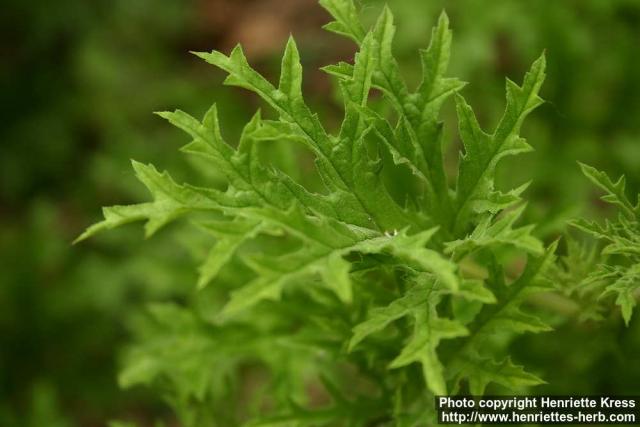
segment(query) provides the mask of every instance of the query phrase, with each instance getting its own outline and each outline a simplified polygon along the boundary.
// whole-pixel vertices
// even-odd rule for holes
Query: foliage
[[[282,254],[297,248],[297,239],[229,223],[212,212],[197,213],[199,228],[182,221],[143,243],[127,228],[103,235],[86,245],[71,247],[67,244],[90,219],[95,206],[143,198],[132,173],[123,172],[124,159],[134,157],[170,169],[177,182],[207,182],[206,187],[225,189],[207,158],[191,156],[188,165],[198,166],[199,178],[165,145],[178,134],[147,113],[174,104],[188,111],[200,111],[211,102],[212,87],[204,64],[184,52],[186,47],[227,49],[227,40],[243,39],[251,65],[270,78],[276,70],[269,51],[258,52],[243,25],[262,39],[271,50],[292,30],[303,52],[305,101],[331,131],[341,110],[327,100],[326,80],[310,71],[320,62],[346,57],[351,42],[317,36],[313,23],[327,18],[306,2],[179,1],[153,8],[150,2],[61,2],[53,14],[36,4],[9,0],[1,17],[5,101],[0,187],[0,255],[5,262],[0,287],[0,372],[0,425],[93,425],[113,416],[151,426],[151,417],[162,417],[169,426],[177,422],[148,396],[162,395],[186,417],[209,406],[218,424],[233,425],[248,414],[274,414],[274,400],[258,404],[247,397],[266,389],[282,403],[294,394],[291,410],[277,412],[282,418],[315,416],[327,420],[356,406],[366,413],[377,386],[353,371],[360,365],[350,358],[367,356],[365,347],[381,341],[398,347],[385,360],[399,356],[418,316],[411,310],[354,345],[350,356],[325,352],[317,356],[301,349],[324,348],[338,336],[345,353],[359,323],[371,327],[366,311],[387,307],[429,284],[390,267],[349,273],[353,283],[352,308],[339,317],[332,311],[281,321],[269,311],[285,309],[265,299],[241,315],[259,325],[267,343],[245,351],[228,351],[211,360],[218,366],[240,359],[220,386],[231,399],[215,405],[199,390],[211,370],[191,368],[189,350],[210,349],[228,335],[210,331],[230,293],[257,276],[249,266],[255,254]],[[498,164],[494,186],[505,191],[533,178],[526,193],[527,207],[517,220],[537,238],[520,240],[518,249],[503,246],[510,228],[495,238],[483,230],[500,227],[494,218],[474,219],[487,225],[468,231],[475,239],[436,233],[425,247],[452,258],[461,291],[479,279],[491,286],[488,272],[493,262],[485,253],[490,245],[511,284],[524,268],[520,250],[537,250],[563,232],[565,220],[584,210],[602,221],[608,206],[587,197],[589,187],[575,166],[576,158],[613,173],[626,172],[629,193],[638,193],[638,70],[635,52],[638,36],[638,3],[632,0],[561,2],[495,0],[489,8],[476,0],[391,2],[400,30],[394,40],[394,55],[410,85],[421,80],[420,61],[415,57],[439,11],[445,7],[455,27],[450,73],[471,82],[463,91],[482,123],[497,123],[504,110],[503,75],[519,79],[532,58],[545,48],[549,78],[543,87],[547,104],[525,123],[524,131],[537,151]],[[484,351],[500,362],[509,358],[549,382],[531,391],[546,394],[634,394],[640,374],[633,357],[640,351],[638,316],[633,316],[626,330],[618,310],[609,309],[619,293],[600,294],[616,279],[588,280],[597,264],[629,268],[633,260],[626,256],[601,254],[599,245],[569,237],[559,242],[559,260],[548,273],[560,292],[531,295],[522,304],[555,329],[549,334],[492,333]],[[369,134],[366,147],[381,157],[381,181],[401,207],[411,195],[424,193],[418,172],[401,157],[414,160],[410,147],[397,148]],[[262,164],[275,165],[310,191],[326,193],[310,170],[308,150],[294,138],[275,139],[263,137],[258,148]],[[257,102],[248,92],[218,87],[214,93],[227,139],[231,141]],[[457,172],[454,102],[446,102],[440,116],[444,122],[445,175],[452,190]],[[457,319],[467,327],[481,303],[433,293],[439,319]],[[283,368],[254,354],[272,352],[276,342],[292,346],[300,357],[279,378],[301,377],[296,381],[267,381]],[[130,325],[134,343],[123,359],[122,385],[153,384],[118,393],[113,378],[115,356],[130,338],[122,325]],[[372,378],[409,372],[410,382],[423,393],[427,383],[416,381],[428,356],[405,368],[373,369]],[[397,118],[388,99],[381,103],[375,88],[366,105],[388,119]],[[434,352],[444,363],[465,338],[442,339]],[[172,392],[182,373],[194,383],[179,385],[198,396],[181,399]],[[296,281],[283,287],[283,302],[288,303],[303,293]],[[285,23],[294,2],[307,19],[292,26]],[[308,322],[326,325],[329,317],[336,327],[325,326],[327,340],[318,339]],[[370,284],[384,284],[379,293],[362,297],[357,289]],[[137,317],[140,301],[154,301],[145,317]],[[192,285],[197,275],[190,253],[202,264],[198,289]],[[294,300],[306,315],[311,313],[309,297]],[[359,13],[366,23],[379,9],[370,5]],[[364,255],[362,269],[381,261],[379,255]],[[268,7],[272,2],[283,18],[274,23]],[[310,272],[307,283],[322,288],[317,273]],[[237,329],[226,329],[230,336],[256,338]],[[196,364],[207,362],[207,352],[192,357]],[[409,424],[412,417],[401,411],[395,417]],[[353,387],[367,395],[355,403]],[[344,255],[350,264],[361,254]],[[412,397],[405,389],[398,402]],[[400,284],[409,288],[386,293]],[[446,362],[444,373],[456,375]],[[488,306],[496,297],[482,296]],[[488,390],[503,391],[495,382]],[[285,339],[299,333],[296,342]]]
[[[184,425],[226,425],[248,420],[253,425],[365,425],[392,420],[403,425],[419,425],[432,407],[430,395],[463,391],[481,394],[492,384],[514,391],[543,383],[541,379],[500,355],[500,341],[525,333],[550,330],[545,320],[523,308],[530,295],[552,289],[547,276],[555,260],[555,242],[546,248],[532,233],[533,225],[515,226],[524,208],[521,195],[527,186],[504,190],[495,187],[496,168],[503,159],[532,150],[519,133],[524,118],[543,102],[538,94],[545,75],[545,56],[536,60],[520,85],[507,79],[505,112],[491,133],[483,130],[460,91],[466,84],[446,74],[452,37],[447,16],[442,13],[427,49],[420,52],[422,80],[414,91],[405,83],[391,51],[395,28],[390,10],[385,7],[372,29],[365,32],[353,2],[332,0],[320,2],[336,19],[325,28],[352,39],[359,47],[352,64],[342,62],[323,69],[337,80],[344,103],[344,117],[338,132],[330,133],[305,102],[302,93],[302,69],[296,43],[290,37],[284,53],[277,87],[250,66],[239,45],[228,56],[217,51],[195,54],[229,74],[225,83],[255,92],[277,115],[267,120],[258,112],[245,127],[236,147],[224,141],[215,104],[200,121],[180,110],[158,113],[193,138],[181,151],[204,159],[227,179],[226,189],[180,184],[153,166],[134,162],[135,173],[152,195],[152,203],[104,208],[105,220],[89,228],[78,240],[129,222],[143,220],[148,237],[176,218],[188,217],[217,240],[200,270],[200,288],[212,283],[232,291],[222,309],[204,319],[179,306],[154,307],[141,344],[130,351],[121,384],[159,383]],[[265,165],[260,150],[279,139],[302,144],[312,152],[325,192],[313,193],[275,166]],[[444,101],[455,96],[459,133],[464,146],[453,188],[445,169],[443,125],[438,117]],[[247,383],[277,391],[267,398],[254,392],[248,402],[229,403],[229,394],[237,395]],[[305,392],[305,385],[322,382],[329,402]],[[514,258],[526,262],[521,271],[506,272],[503,265]],[[266,370],[265,378],[251,378],[243,368]],[[400,189],[385,185],[390,179],[404,181]],[[417,364],[421,366],[422,378],[411,375]],[[370,95],[376,90],[384,94],[381,100]]]
[[[602,263],[586,279],[585,284],[594,284],[605,288],[601,296],[616,295],[616,304],[620,306],[625,323],[629,325],[640,287],[640,200],[633,204],[625,193],[625,179],[623,175],[615,182],[605,173],[585,164],[581,164],[583,172],[593,183],[606,193],[601,199],[605,202],[614,205],[618,211],[617,219],[613,221],[606,220],[604,225],[583,219],[575,221],[574,225],[606,243],[601,253]]]

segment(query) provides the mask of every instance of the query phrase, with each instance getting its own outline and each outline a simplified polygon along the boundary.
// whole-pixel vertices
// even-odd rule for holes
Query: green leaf
[[[525,206],[519,208],[511,211],[493,222],[493,216],[486,216],[474,229],[471,234],[464,239],[454,241],[446,243],[446,251],[453,254],[456,258],[460,259],[465,255],[479,248],[483,248],[506,245],[514,247],[535,255],[541,255],[544,250],[542,243],[536,238],[530,234],[535,226],[530,225],[518,228],[512,227],[524,210]]]
[[[373,237],[353,240],[340,246],[307,246],[299,250],[277,258],[265,257],[261,259],[257,258],[250,260],[250,265],[258,274],[255,280],[234,292],[221,314],[221,319],[227,319],[265,299],[276,300],[280,299],[284,289],[288,284],[299,282],[304,278],[319,274],[327,286],[331,288],[343,302],[350,303],[352,296],[351,284],[348,274],[349,264],[342,258],[350,253],[373,254],[387,254],[418,269],[432,273],[441,280],[444,285],[455,291],[459,287],[454,265],[434,251],[423,247],[435,232],[434,229],[410,236],[404,232],[381,237]],[[325,233],[331,229],[325,228]],[[332,240],[337,241],[337,235]]]
[[[224,200],[223,196],[212,190],[176,184],[167,172],[160,173],[151,165],[146,165],[133,161],[132,163],[137,177],[147,188],[154,199],[153,202],[124,206],[114,206],[103,209],[104,220],[90,227],[76,239],[76,243],[105,230],[111,229],[132,222],[146,220],[145,231],[146,236],[149,237],[166,224],[188,213],[199,211],[215,210],[219,208],[218,200]]]
[[[396,28],[395,28],[393,15],[388,7],[384,8],[373,29],[372,34],[377,46],[377,70],[374,76],[373,84],[384,93],[399,113],[405,113],[405,104],[408,100],[409,92],[400,74],[399,66],[393,54],[393,40]]]
[[[622,211],[626,215],[630,218],[640,218],[640,202],[634,207],[625,194],[625,179],[624,175],[619,178],[617,182],[613,182],[606,173],[600,171],[588,165],[581,163],[579,163],[584,175],[596,185],[607,193],[606,195],[602,197],[602,200],[618,206]]]
[[[594,222],[582,219],[573,221],[572,225],[608,243],[601,251],[602,261],[606,262],[590,274],[585,282],[601,284],[605,287],[601,297],[613,294],[617,295],[615,302],[621,309],[624,321],[628,326],[637,300],[640,287],[640,197],[638,197],[639,202],[634,206],[625,194],[625,179],[623,175],[616,182],[612,181],[607,174],[587,165],[580,163],[584,175],[606,193],[601,199],[616,206],[620,212],[617,219],[613,221],[606,220],[604,226]],[[606,258],[609,254],[619,256],[613,262]]]
[[[352,0],[320,0],[319,4],[327,10],[333,17],[335,21],[329,23],[322,27],[327,30],[350,38],[357,43],[361,42],[365,35],[365,31],[359,19],[357,10]]]
[[[484,285],[483,281],[479,280],[468,279],[462,281],[460,284],[460,288],[457,294],[469,301],[475,301],[487,304],[493,304],[497,302],[495,295],[488,289]]]
[[[149,316],[141,326],[147,337],[144,343],[131,347],[125,356],[125,366],[118,378],[121,386],[127,388],[141,384],[148,384],[163,378],[170,378],[175,388],[175,393],[182,398],[192,397],[202,401],[206,394],[215,391],[222,394],[224,387],[224,374],[215,367],[225,365],[232,366],[240,362],[241,358],[233,359],[243,353],[241,342],[234,345],[227,333],[216,331],[213,327],[204,325],[189,311],[171,304],[157,304],[149,308]],[[250,347],[252,343],[244,343]]]
[[[349,343],[349,351],[351,351],[364,339],[368,336],[383,329],[393,322],[405,316],[409,315],[421,306],[425,305],[433,289],[433,285],[415,285],[406,294],[394,301],[386,307],[382,308],[373,308],[368,314],[367,320],[354,327],[353,331],[353,335]]]
[[[441,340],[459,337],[467,335],[468,331],[460,322],[438,317],[434,307],[415,312],[414,335],[398,356],[388,365],[391,369],[403,367],[414,362],[422,363],[426,383],[431,392],[436,395],[445,395],[447,391],[444,376],[444,368],[437,355],[436,349]]]
[[[439,317],[436,310],[442,292],[436,282],[431,281],[426,284],[419,284],[410,289],[404,296],[394,301],[386,307],[371,310],[367,320],[354,328],[354,334],[349,344],[350,352],[366,337],[385,328],[391,323],[405,316],[412,316],[414,320],[414,331],[410,340],[404,347],[401,353],[388,364],[390,369],[400,368],[415,362],[422,363],[425,380],[430,390],[437,395],[446,394],[446,387],[443,374],[443,367],[438,358],[436,350],[441,340],[454,338],[466,335],[469,331],[459,322]]]
[[[532,149],[518,134],[524,118],[542,102],[538,95],[544,76],[544,56],[535,62],[520,87],[508,80],[505,112],[492,134],[484,131],[459,93],[466,83],[447,75],[453,37],[446,14],[441,14],[427,49],[420,51],[422,75],[416,89],[406,84],[392,50],[396,28],[391,10],[385,6],[371,29],[365,29],[351,0],[320,0],[335,20],[325,27],[356,42],[354,60],[324,67],[337,82],[344,106],[344,119],[327,127],[304,100],[301,55],[292,36],[285,45],[278,82],[271,82],[250,65],[239,45],[228,54],[215,51],[195,54],[226,73],[225,84],[253,91],[271,110],[265,120],[259,109],[244,127],[238,141],[225,141],[215,103],[200,120],[180,110],[157,113],[190,137],[180,151],[196,157],[224,180],[213,189],[180,184],[151,166],[134,163],[135,172],[153,196],[149,203],[105,208],[105,220],[89,228],[79,239],[133,221],[146,220],[147,236],[177,218],[189,216],[197,230],[181,237],[197,257],[203,252],[197,287],[216,286],[180,299],[183,305],[153,305],[148,319],[135,322],[136,343],[128,350],[120,380],[123,386],[145,385],[156,387],[174,410],[181,425],[237,425],[250,418],[249,425],[343,425],[364,427],[384,423],[411,426],[434,417],[433,395],[454,392],[464,380],[474,392],[483,393],[491,382],[513,389],[540,384],[540,380],[505,358],[505,342],[522,333],[550,330],[539,314],[526,309],[529,295],[551,289],[555,244],[546,250],[533,233],[534,225],[522,222],[524,185],[513,189],[495,189],[495,167],[505,157]],[[632,272],[638,262],[638,219],[628,214],[635,209],[624,195],[624,185],[585,169],[626,213],[607,225],[585,224],[597,236],[608,240],[603,254],[624,258],[623,265],[602,269],[598,278],[615,294],[627,322],[635,303]],[[445,156],[446,131],[439,112],[454,94],[457,100],[458,128],[464,148],[454,188]],[[297,170],[277,156],[293,159],[297,150],[288,151],[288,144],[302,144],[314,159]],[[299,179],[309,166],[315,167],[319,182]],[[202,236],[215,241],[209,251],[202,251]],[[514,273],[525,254],[528,264],[517,278]],[[328,400],[318,406],[309,390]],[[415,363],[421,366],[424,378],[415,378]]]
[[[602,297],[611,294],[617,294],[616,303],[621,309],[623,318],[628,327],[638,296],[638,291],[640,288],[640,262],[627,268],[622,267],[615,270],[614,279],[612,283],[606,287]]]
[[[226,84],[247,88],[259,95],[281,115],[281,121],[288,123],[297,134],[305,138],[317,157],[316,165],[325,185],[340,199],[338,206],[342,205],[352,207],[357,211],[357,224],[380,230],[390,230],[398,227],[407,221],[406,215],[384,189],[379,186],[377,177],[379,168],[369,161],[362,140],[351,141],[347,144],[340,144],[336,150],[334,138],[329,136],[316,115],[312,114],[297,90],[286,94],[279,90],[250,67],[241,49],[237,46],[228,57],[219,52],[203,53],[196,53],[199,57],[229,73]],[[299,55],[291,38],[285,53],[282,75],[285,82],[297,81],[301,78],[298,63]],[[366,84],[354,79],[354,84],[362,86],[363,93],[368,91]],[[366,218],[364,225],[361,218]],[[380,210],[380,205],[386,209]],[[347,218],[350,223],[353,218]],[[345,120],[349,120],[348,114]]]
[[[491,383],[496,383],[510,390],[517,390],[521,388],[545,384],[545,381],[534,375],[525,371],[521,366],[516,365],[508,358],[498,362],[472,354],[461,357],[460,367],[453,367],[451,372],[460,371],[457,375],[464,376],[469,378],[469,393],[475,396],[483,396],[487,386]]]
[[[215,222],[211,221],[201,224],[202,227],[216,237],[217,241],[208,254],[205,260],[199,268],[198,288],[202,289],[214,279],[222,268],[229,262],[238,248],[246,241],[254,238],[261,230],[261,223],[250,221],[237,220],[235,221],[227,221]]]
[[[529,295],[550,290],[550,286],[548,274],[555,260],[554,254],[557,246],[557,242],[549,247],[543,255],[537,256],[530,255],[525,270],[516,281],[508,285],[505,284],[503,274],[500,268],[492,268],[491,280],[493,285],[492,289],[497,300],[495,304],[485,305],[467,327],[470,335],[452,351],[453,356],[448,362],[446,370],[456,385],[466,378],[473,394],[482,395],[489,382],[495,382],[513,390],[542,383],[537,377],[526,373],[520,368],[513,365],[509,360],[497,362],[486,355],[491,353],[491,337],[498,333],[503,334],[520,334],[528,332],[537,333],[547,331],[551,329],[540,317],[523,312],[521,307]]]
[[[289,37],[282,60],[281,68],[281,72],[278,90],[288,98],[289,102],[298,102],[302,100],[302,67],[300,63],[300,58],[298,50],[293,37]]]
[[[424,247],[427,243],[436,232],[436,227],[413,235],[408,235],[406,231],[394,232],[385,236],[362,242],[357,249],[366,253],[374,253],[385,252],[390,254],[403,261],[413,268],[419,271],[425,271],[433,273],[446,287],[453,291],[457,291],[458,287],[457,266],[438,252]]]
[[[493,206],[495,198],[494,194],[494,178],[496,165],[503,157],[530,151],[531,147],[518,134],[524,118],[543,102],[538,94],[545,76],[545,57],[541,56],[533,65],[525,77],[522,87],[507,79],[507,107],[495,131],[491,134],[483,132],[471,108],[459,94],[456,99],[460,133],[464,146],[464,153],[461,158],[456,189],[456,203],[457,211],[453,225],[455,234],[465,233],[473,212],[486,206]]]

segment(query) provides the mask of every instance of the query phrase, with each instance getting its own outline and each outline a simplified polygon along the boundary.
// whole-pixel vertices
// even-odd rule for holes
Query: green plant
[[[509,342],[519,334],[550,331],[544,312],[526,308],[530,295],[553,290],[556,242],[546,246],[533,233],[533,225],[516,225],[525,207],[521,197],[527,186],[499,190],[494,183],[498,162],[532,149],[518,133],[525,117],[543,102],[538,95],[545,75],[545,56],[535,61],[520,86],[507,79],[505,112],[491,133],[485,132],[460,93],[465,83],[446,75],[451,37],[446,15],[440,16],[428,49],[421,51],[422,79],[415,91],[404,83],[391,49],[395,29],[391,12],[385,8],[370,32],[363,28],[354,5],[349,0],[321,0],[334,19],[326,28],[351,39],[360,47],[353,64],[341,63],[323,68],[337,80],[344,102],[344,118],[338,131],[330,133],[303,100],[300,57],[293,38],[286,45],[277,88],[249,66],[240,46],[228,56],[216,51],[196,55],[228,73],[225,83],[255,92],[277,115],[266,119],[258,112],[245,127],[236,147],[223,140],[215,104],[200,121],[181,111],[158,113],[193,138],[181,151],[204,159],[226,179],[226,188],[180,184],[153,166],[134,162],[135,173],[153,196],[151,203],[105,208],[103,221],[89,228],[79,239],[134,221],[145,220],[148,237],[177,218],[188,217],[216,241],[200,269],[199,292],[189,304],[155,304],[138,326],[139,341],[127,354],[120,382],[125,386],[154,383],[185,426],[250,424],[255,425],[424,425],[434,418],[433,395],[464,392],[483,395],[488,387],[517,392],[544,382],[510,360]],[[313,154],[324,191],[315,194],[263,159],[274,140],[302,144]],[[439,117],[444,102],[454,96],[463,151],[453,177],[446,165],[444,127]]]
[[[596,222],[582,219],[573,222],[574,226],[607,243],[600,253],[600,264],[591,271],[584,284],[593,286],[596,290],[596,295],[603,297],[610,295],[616,295],[615,303],[621,308],[622,315],[627,325],[630,321],[640,285],[640,198],[634,206],[625,193],[625,179],[623,175],[616,182],[612,181],[607,174],[585,164],[581,164],[582,170],[586,177],[606,193],[601,199],[607,203],[615,205],[619,212],[617,219],[613,221],[606,220],[605,224],[601,225]]]

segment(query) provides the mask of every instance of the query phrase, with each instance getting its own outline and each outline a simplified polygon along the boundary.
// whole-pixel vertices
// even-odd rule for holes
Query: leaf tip
[[[448,15],[446,12],[447,11],[443,9],[440,14],[438,20],[438,26],[444,26],[447,30],[449,27],[450,23]]]
[[[201,51],[189,51],[189,53],[198,57],[203,60],[207,61],[207,60],[211,54],[212,53]]]
[[[83,241],[90,237],[89,229],[88,229],[83,232],[77,237],[72,241],[71,245],[75,245],[82,242]]]
[[[171,117],[174,113],[170,111],[156,111],[152,113],[166,120],[170,120]]]

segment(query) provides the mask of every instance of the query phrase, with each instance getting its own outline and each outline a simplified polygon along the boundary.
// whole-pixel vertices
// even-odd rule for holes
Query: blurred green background
[[[222,75],[187,52],[193,50],[228,49],[242,41],[250,61],[266,74],[277,79],[279,56],[290,31],[298,39],[303,57],[307,98],[329,123],[340,114],[340,104],[326,99],[332,84],[317,68],[351,56],[355,47],[319,29],[329,18],[313,0],[92,0],[59,0],[55,5],[42,1],[4,0],[0,17],[0,80],[3,124],[0,138],[0,426],[99,426],[114,418],[137,419],[144,425],[167,409],[144,390],[121,391],[116,382],[118,359],[145,302],[185,299],[194,292],[197,262],[192,248],[176,239],[175,227],[162,232],[151,241],[144,241],[139,227],[127,228],[73,247],[70,242],[99,216],[99,206],[142,201],[147,195],[134,178],[128,159],[151,162],[183,179],[203,165],[191,164],[176,151],[185,138],[150,112],[179,107],[198,116],[214,101],[218,103],[224,130],[232,139],[260,103],[248,94],[221,86]],[[581,175],[575,160],[592,164],[616,176],[625,172],[632,193],[640,190],[640,6],[639,0],[390,0],[399,27],[395,49],[409,80],[418,80],[417,49],[427,45],[431,28],[442,8],[449,14],[454,32],[451,74],[471,83],[464,92],[485,127],[490,128],[504,107],[504,76],[519,81],[531,62],[545,49],[549,66],[543,96],[549,102],[528,121],[523,133],[537,150],[501,169],[502,182],[534,181],[528,192],[528,216],[539,224],[538,234],[548,239],[559,234],[568,218],[585,213],[596,216],[605,214],[596,192]],[[521,359],[547,373],[548,392],[636,393],[640,369],[624,357],[640,353],[640,327],[637,320],[626,330],[619,321],[607,321],[602,326],[574,323],[546,336],[524,338],[519,346]],[[445,115],[452,152],[457,150],[454,111],[450,105]],[[579,343],[587,347],[577,360],[566,359],[562,349]],[[377,14],[381,1],[363,1],[365,20]],[[585,373],[584,383],[573,382]]]

